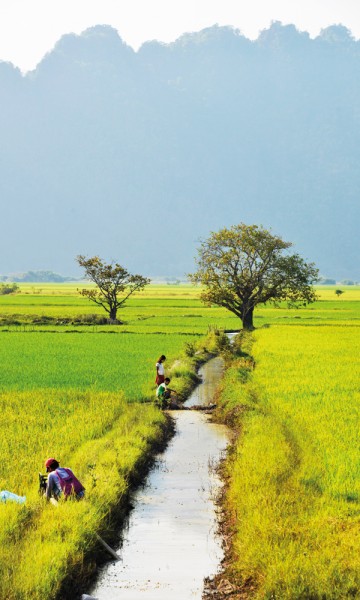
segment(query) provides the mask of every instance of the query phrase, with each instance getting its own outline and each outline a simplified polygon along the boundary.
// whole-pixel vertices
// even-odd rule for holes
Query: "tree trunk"
[[[253,314],[254,308],[250,308],[245,312],[244,313],[242,318],[243,328],[250,331],[254,330],[253,319]]]
[[[111,323],[117,323],[117,317],[116,319],[117,312],[117,308],[111,306],[110,308],[109,315],[109,319]]]

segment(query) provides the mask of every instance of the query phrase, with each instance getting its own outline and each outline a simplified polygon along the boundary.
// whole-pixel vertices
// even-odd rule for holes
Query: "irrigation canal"
[[[176,423],[176,434],[164,452],[157,457],[156,462],[143,487],[136,492],[134,499],[134,508],[130,513],[121,548],[117,550],[121,561],[108,563],[100,572],[97,582],[89,594],[99,600],[201,600],[204,577],[214,575],[218,570],[222,556],[221,540],[217,534],[216,508],[214,500],[221,484],[214,469],[227,445],[228,441],[225,427],[211,422],[209,415],[195,411],[171,411]],[[187,406],[213,403],[214,392],[223,371],[223,360],[217,356],[204,365],[200,371],[202,381],[186,402]]]

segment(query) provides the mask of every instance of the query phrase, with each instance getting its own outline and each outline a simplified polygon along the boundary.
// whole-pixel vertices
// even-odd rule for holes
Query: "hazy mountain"
[[[109,26],[96,26],[78,35],[65,35],[35,69],[24,77],[12,64],[0,63],[0,188],[2,227],[0,241],[0,272],[47,269],[70,274],[79,274],[74,259],[80,253],[115,259],[133,271],[148,275],[179,275],[192,270],[197,241],[216,229],[241,222],[262,224],[296,244],[295,248],[305,257],[315,261],[324,275],[359,279],[360,105],[360,45],[343,26],[331,26],[314,39],[290,26],[275,23],[253,43],[231,28],[215,26],[197,33],[185,35],[169,45],[149,41],[135,54]]]
[[[5,281],[20,283],[26,282],[37,283],[44,283],[48,282],[55,283],[61,283],[68,282],[76,280],[71,277],[66,277],[58,274],[51,271],[29,271],[25,273],[10,273],[6,275],[0,275],[0,281]]]

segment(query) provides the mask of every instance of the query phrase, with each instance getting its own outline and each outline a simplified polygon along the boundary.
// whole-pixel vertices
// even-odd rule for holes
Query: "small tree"
[[[85,274],[86,278],[96,284],[96,289],[81,289],[80,293],[96,304],[103,307],[108,314],[111,322],[117,322],[117,310],[124,305],[127,299],[134,293],[141,290],[150,283],[150,279],[144,277],[140,275],[132,275],[123,267],[117,263],[106,264],[100,257],[96,256],[88,258],[80,254],[76,259],[79,265],[85,269]]]
[[[8,283],[10,284],[5,283],[4,284],[0,284],[0,295],[4,295],[15,294],[19,291],[19,286],[15,283]]]
[[[336,289],[335,291],[335,295],[336,294],[338,298],[344,293],[344,291],[340,289]]]
[[[225,228],[216,233],[211,233],[210,237],[201,243],[196,261],[198,271],[188,276],[191,282],[205,286],[200,298],[207,303],[212,303],[226,308],[240,318],[244,329],[253,330],[253,313],[256,306],[270,302],[276,304],[284,300],[293,307],[312,302],[317,298],[312,285],[318,278],[318,272],[313,263],[307,263],[297,254],[287,255],[283,253],[293,244],[284,241],[260,226],[253,225],[249,226],[241,223],[229,229]]]

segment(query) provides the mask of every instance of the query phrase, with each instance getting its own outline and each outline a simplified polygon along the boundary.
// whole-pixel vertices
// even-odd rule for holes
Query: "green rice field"
[[[1,334],[1,356],[7,368],[0,370],[0,390],[71,389],[82,390],[124,392],[128,401],[149,399],[153,395],[155,376],[155,364],[160,354],[166,354],[169,365],[173,362],[185,344],[199,341],[199,335],[163,334],[158,335],[141,333],[117,335],[87,332],[82,334],[62,331],[56,333],[31,331],[25,332],[15,331]]]
[[[90,315],[105,316],[104,310],[79,295],[77,290],[84,284],[43,284],[39,287],[29,284],[21,284],[19,294],[0,297],[0,330],[50,330],[76,330],[128,332],[161,333],[206,333],[209,326],[232,330],[239,328],[239,320],[225,309],[203,305],[199,299],[200,290],[189,285],[177,286],[150,286],[137,296],[130,298],[125,308],[119,311],[119,317],[124,323],[120,326],[70,324],[65,321]],[[328,323],[359,320],[360,286],[342,286],[344,292],[339,299],[335,294],[336,287],[318,286],[319,301],[314,304],[297,310],[289,309],[284,305],[277,308],[270,306],[261,307],[255,311],[255,327],[270,323],[299,324]]]

